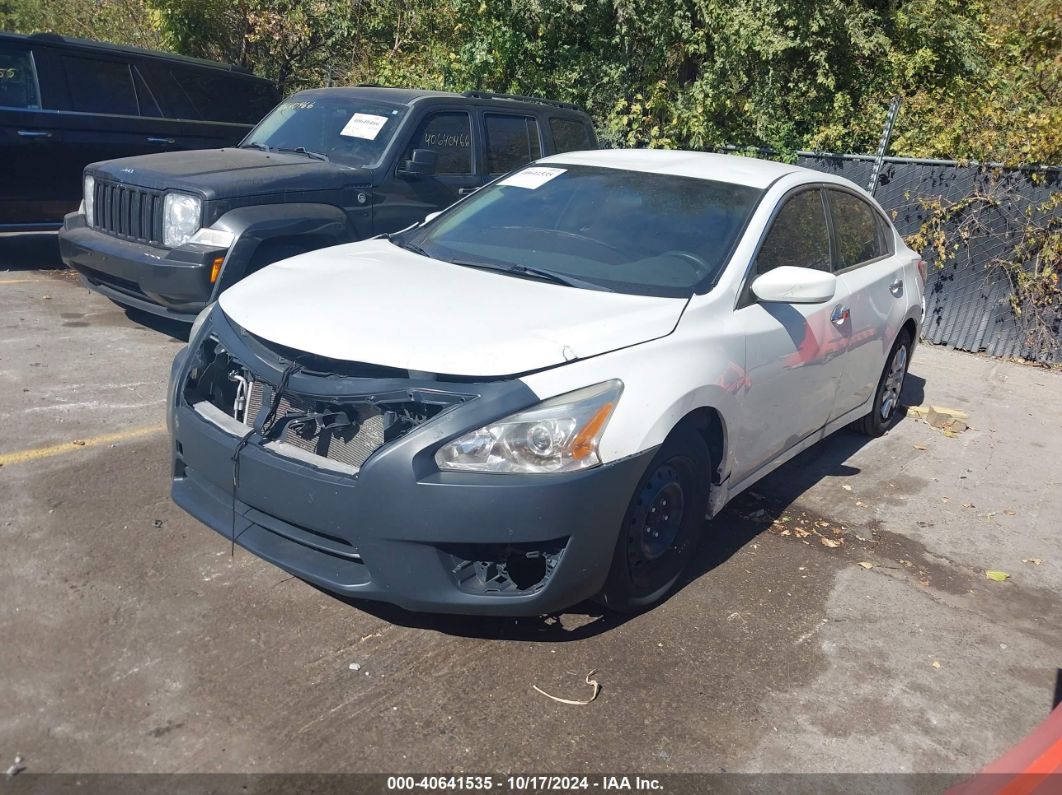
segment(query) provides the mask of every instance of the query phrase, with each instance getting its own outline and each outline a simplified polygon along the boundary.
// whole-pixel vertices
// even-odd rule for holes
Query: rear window
[[[489,174],[505,173],[541,157],[541,144],[537,119],[532,117],[490,114],[485,114],[485,123],[488,169]]]
[[[41,108],[31,56],[29,50],[5,46],[0,46],[0,106],[7,107],[34,109]]]
[[[129,65],[123,62],[67,55],[63,55],[62,60],[72,110],[82,112],[121,115],[139,115],[139,109]]]
[[[551,118],[549,122],[556,153],[560,153],[568,151],[584,150],[593,148],[593,142],[588,128],[585,124],[575,120],[560,118]]]

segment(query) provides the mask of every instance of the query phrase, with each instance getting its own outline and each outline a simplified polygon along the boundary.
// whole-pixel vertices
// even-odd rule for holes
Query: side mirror
[[[814,269],[789,266],[779,266],[756,278],[751,285],[751,290],[758,300],[764,302],[797,303],[815,304],[824,303],[832,299],[836,293],[837,279],[833,274]]]
[[[397,170],[397,175],[401,177],[414,178],[433,175],[436,171],[438,158],[437,152],[427,149],[414,149],[409,160],[402,162]]]

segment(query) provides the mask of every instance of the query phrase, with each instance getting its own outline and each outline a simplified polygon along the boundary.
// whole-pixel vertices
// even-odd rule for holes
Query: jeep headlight
[[[94,177],[90,175],[85,175],[83,181],[84,190],[83,209],[87,226],[94,226]]]
[[[167,247],[176,247],[186,243],[200,227],[202,203],[198,197],[179,193],[167,193],[164,198],[163,215],[163,244]]]
[[[552,398],[528,409],[509,416],[451,441],[438,450],[434,458],[440,470],[519,474],[565,472],[589,468],[601,463],[598,451],[600,439],[622,393],[623,385],[620,380],[612,380]]]

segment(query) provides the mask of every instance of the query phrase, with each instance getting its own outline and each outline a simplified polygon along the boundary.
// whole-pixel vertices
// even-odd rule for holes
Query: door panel
[[[60,151],[62,135],[55,125],[56,114],[43,109],[33,58],[28,47],[0,43],[0,159],[4,175],[0,182],[0,226],[28,226],[61,220],[61,210],[67,206],[62,189],[54,180],[56,158]]]
[[[420,221],[428,214],[444,208],[483,185],[486,181],[478,167],[478,135],[473,130],[471,114],[464,110],[458,111],[441,109],[428,112],[414,127],[396,163],[391,164],[382,184],[377,188],[373,214],[373,234],[394,232]],[[437,174],[417,177],[398,177],[395,172],[402,162],[410,158],[413,149],[430,149],[438,154]]]
[[[860,406],[872,397],[892,344],[905,318],[907,302],[902,261],[891,250],[885,224],[873,207],[855,194],[828,189],[827,194],[835,238],[840,280],[849,299],[848,346],[845,371],[838,393],[835,415],[839,416]]]
[[[735,481],[743,479],[824,426],[833,413],[837,390],[844,372],[847,341],[846,328],[831,319],[836,309],[848,303],[841,283],[832,300],[822,304],[759,302],[750,294],[733,314],[736,327],[745,331],[745,391],[739,402],[741,437],[735,449]],[[775,217],[757,255],[751,279],[781,265],[830,270],[831,250],[823,200],[817,188],[789,195]]]

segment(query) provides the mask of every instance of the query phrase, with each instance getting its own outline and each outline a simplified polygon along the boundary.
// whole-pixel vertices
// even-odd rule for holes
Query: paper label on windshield
[[[340,132],[340,135],[370,140],[374,140],[377,136],[389,117],[371,114],[355,113]]]
[[[566,169],[545,167],[533,167],[524,170],[503,179],[499,184],[520,187],[534,190],[561,174],[565,173]]]

